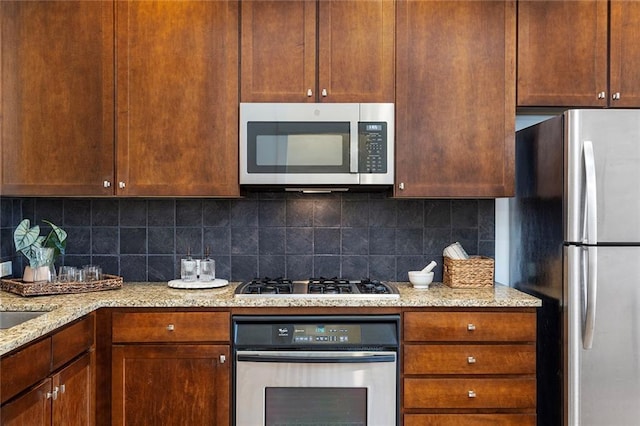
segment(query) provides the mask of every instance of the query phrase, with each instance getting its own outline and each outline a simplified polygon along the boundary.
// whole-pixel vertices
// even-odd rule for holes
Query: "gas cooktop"
[[[235,297],[334,297],[399,298],[398,289],[391,284],[375,280],[366,279],[360,280],[350,280],[339,278],[324,278],[312,278],[306,281],[294,281],[283,278],[257,278],[239,285],[235,292]]]

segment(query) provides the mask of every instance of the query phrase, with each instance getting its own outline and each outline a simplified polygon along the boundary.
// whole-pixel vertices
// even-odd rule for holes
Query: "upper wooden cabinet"
[[[397,2],[396,133],[396,183],[394,194],[398,197],[499,197],[513,195],[514,186],[515,78],[515,5],[513,1],[403,1]]]
[[[2,76],[1,179],[0,194],[5,195],[113,195],[113,188],[105,188],[103,182],[113,181],[114,145],[113,3],[108,2],[0,1]]]
[[[640,107],[640,75],[637,71],[640,66],[640,2],[611,0],[569,1],[519,1],[518,6],[518,51],[517,106],[608,107]]]
[[[395,1],[384,0],[349,1],[308,0],[294,2],[272,1],[241,1],[242,26],[241,31],[241,101],[246,102],[394,102],[394,71]]]
[[[141,2],[137,1],[117,1],[116,5],[117,139],[116,194],[128,196],[234,196],[239,195],[238,167],[238,4],[234,1]]]

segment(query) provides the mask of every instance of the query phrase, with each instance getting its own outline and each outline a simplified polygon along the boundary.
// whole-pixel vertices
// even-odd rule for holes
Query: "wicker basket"
[[[445,256],[444,258],[443,277],[444,284],[452,288],[477,288],[490,287],[494,285],[494,259],[482,256],[473,256],[465,260],[455,260]]]
[[[4,279],[0,280],[0,289],[9,292],[23,296],[33,296],[63,294],[71,294],[116,289],[121,288],[123,283],[123,277],[104,274],[102,280],[85,282],[61,283],[37,282],[24,282],[18,279]]]

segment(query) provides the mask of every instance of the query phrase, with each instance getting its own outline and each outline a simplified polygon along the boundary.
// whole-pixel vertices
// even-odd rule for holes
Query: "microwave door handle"
[[[350,150],[350,156],[349,154],[350,162],[350,173],[358,173],[358,155],[359,135],[358,128],[359,122],[351,122]]]

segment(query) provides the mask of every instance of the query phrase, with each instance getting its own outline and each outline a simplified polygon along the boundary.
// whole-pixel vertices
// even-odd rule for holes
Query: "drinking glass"
[[[211,281],[215,279],[215,261],[211,259],[207,258],[200,261],[200,271],[199,280],[205,282]]]
[[[196,265],[197,265],[196,261],[189,257],[187,258],[181,259],[181,277],[182,281],[188,282],[197,281],[197,269]]]

